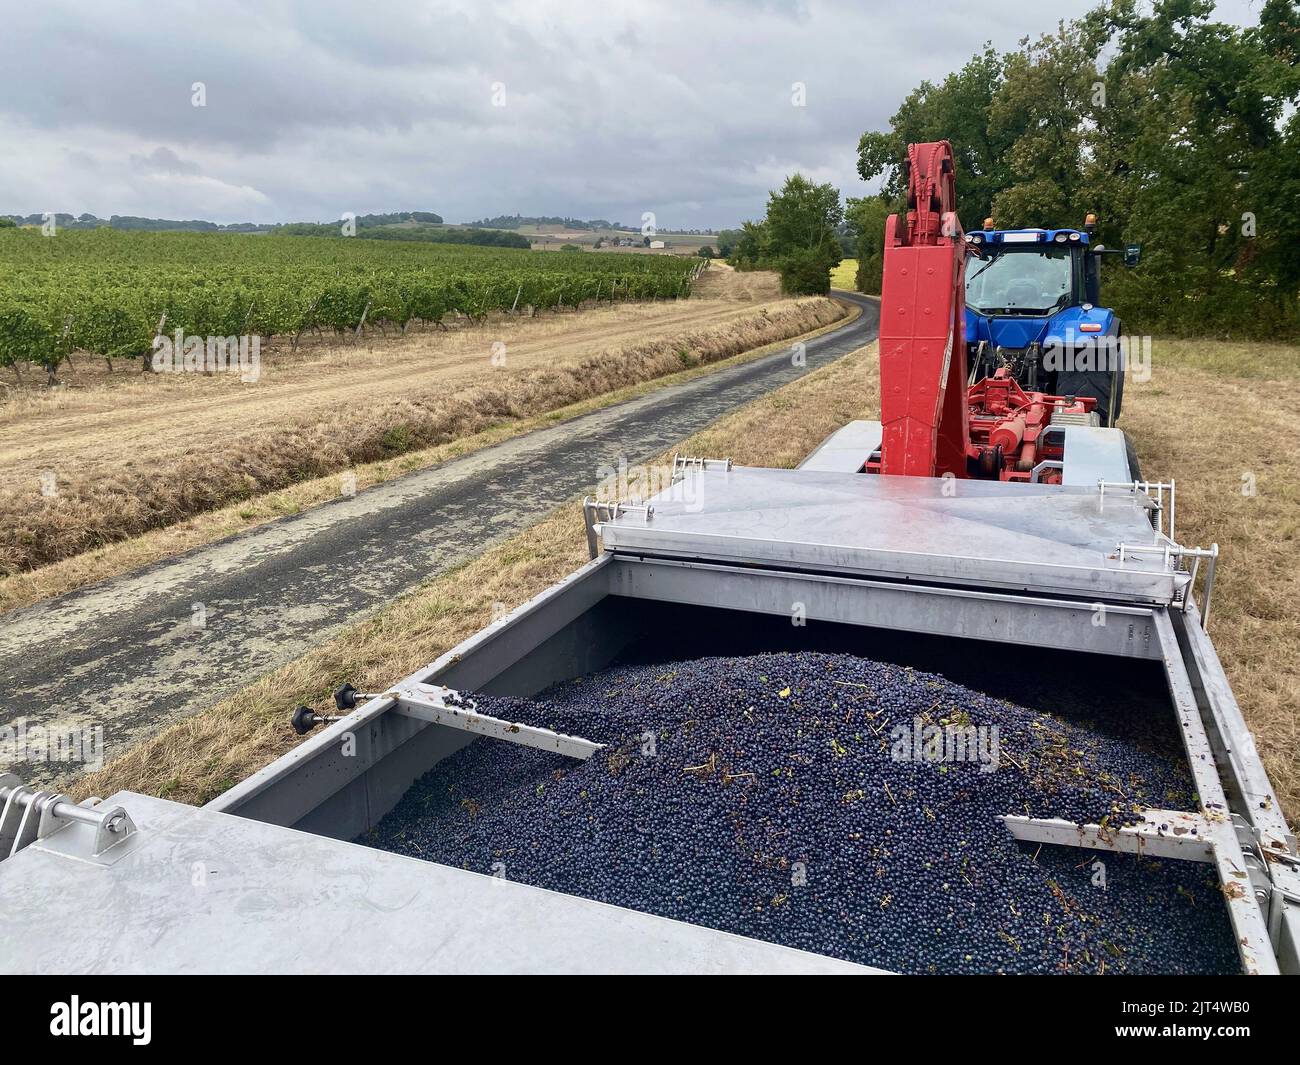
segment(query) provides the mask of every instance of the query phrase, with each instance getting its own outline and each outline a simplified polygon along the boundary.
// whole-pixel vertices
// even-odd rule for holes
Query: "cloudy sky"
[[[722,226],[761,215],[767,191],[796,168],[853,196],[865,190],[855,173],[855,144],[862,130],[884,128],[903,95],[923,78],[939,79],[989,39],[1004,49],[1090,7],[1088,0],[934,0],[927,4],[882,0],[566,0],[467,0],[462,4],[414,0],[287,0],[129,3],[120,1],[0,0],[5,46],[0,72],[0,213],[59,211],[261,222],[334,219],[346,211],[432,210],[455,222],[501,213],[564,214],[640,223],[643,211],[654,211],[660,228]],[[1219,10],[1224,21],[1252,21],[1260,0],[1224,0]],[[795,83],[803,83],[804,106],[794,106]]]

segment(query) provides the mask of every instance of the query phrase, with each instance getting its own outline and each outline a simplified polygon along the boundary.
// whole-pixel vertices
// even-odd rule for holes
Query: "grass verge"
[[[1222,552],[1215,583],[1210,633],[1291,826],[1300,825],[1300,574],[1300,440],[1295,436],[1293,411],[1300,405],[1300,346],[1172,340],[1153,341],[1150,382],[1128,381],[1121,424],[1133,439],[1145,478],[1177,481],[1177,538],[1196,547],[1218,542]]]

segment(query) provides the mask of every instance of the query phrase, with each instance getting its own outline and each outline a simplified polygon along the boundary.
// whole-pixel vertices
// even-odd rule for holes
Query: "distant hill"
[[[450,244],[461,244],[528,249],[532,245],[527,237],[516,233],[473,227],[458,227],[418,222],[405,222],[387,225],[361,225],[359,218],[355,238]],[[272,232],[277,235],[290,236],[342,237],[340,224],[294,223],[276,227]]]
[[[595,230],[630,229],[620,223],[601,219],[595,220],[586,220],[556,216],[524,216],[520,215],[508,216],[502,215],[467,223],[471,227],[498,229],[515,229],[527,226],[551,226],[562,227],[572,230]]]
[[[68,229],[93,229],[103,227],[126,230],[162,231],[266,233],[282,227],[275,224],[242,223],[220,224],[204,220],[180,220],[114,215],[106,220],[88,213],[78,215],[55,213],[56,227]],[[442,216],[428,211],[409,211],[357,216],[355,220],[358,229],[375,228],[405,223],[442,224]],[[46,220],[44,214],[23,215],[0,215],[13,221],[18,225],[42,225]],[[339,223],[328,223],[332,235],[337,232]],[[292,223],[289,225],[312,226],[317,223]]]
[[[105,227],[125,230],[210,232],[264,232],[272,229],[270,225],[250,223],[219,224],[204,220],[176,220],[114,215],[106,220],[88,213],[73,215],[69,213],[56,212],[54,217],[57,228],[80,230]],[[13,215],[0,215],[13,221],[19,226],[42,225],[46,220],[45,215],[37,213],[25,216]]]
[[[522,229],[561,229],[570,233],[587,232],[608,237],[610,233],[639,234],[641,228],[603,219],[580,219],[563,216],[502,215],[454,225],[445,224],[442,215],[427,211],[403,211],[360,215],[354,219],[357,235],[377,238],[514,247],[528,247],[537,234],[524,235],[512,232]],[[106,219],[88,213],[76,214],[58,212],[54,216],[58,229],[83,230],[105,227],[119,230],[248,233],[276,233],[282,235],[339,236],[342,220],[323,222],[257,223],[250,222],[222,224],[200,219],[181,220],[135,216],[113,215]],[[8,219],[20,226],[41,226],[46,220],[45,215],[38,213],[28,215],[0,214],[0,219]],[[661,230],[663,234],[710,236],[709,230]]]
[[[409,211],[380,214],[369,214],[357,216],[355,220],[358,228],[368,228],[407,223],[443,224],[443,217],[433,212],[417,211]]]

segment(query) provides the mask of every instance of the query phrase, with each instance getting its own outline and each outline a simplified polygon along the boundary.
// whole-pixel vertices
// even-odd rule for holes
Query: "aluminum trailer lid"
[[[1181,600],[1189,575],[1159,550],[1163,538],[1152,525],[1153,500],[1142,491],[989,481],[875,476],[852,473],[717,466],[685,468],[672,486],[650,500],[650,508],[627,507],[595,527],[604,549],[616,553],[702,560],[1046,594],[1082,595],[1100,600],[1165,605]],[[1121,545],[1145,547],[1143,553],[1121,552]]]

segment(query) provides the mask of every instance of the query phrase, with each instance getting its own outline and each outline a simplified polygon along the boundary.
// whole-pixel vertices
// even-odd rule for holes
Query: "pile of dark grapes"
[[[362,842],[380,848],[903,973],[1218,973],[1239,968],[1225,908],[1211,865],[1014,842],[998,818],[1011,813],[1120,825],[1135,822],[1142,807],[1194,809],[1190,779],[1178,758],[1132,741],[1132,723],[1111,732],[1092,719],[1085,725],[981,695],[938,676],[850,656],[802,652],[700,660],[607,671],[556,687],[533,700],[477,697],[480,711],[608,744],[586,762],[483,738],[436,765]],[[944,743],[951,727],[985,743]]]

